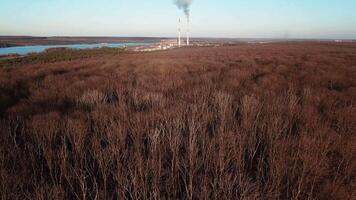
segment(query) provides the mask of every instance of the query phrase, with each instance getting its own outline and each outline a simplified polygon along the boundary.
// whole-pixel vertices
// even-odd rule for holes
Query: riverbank
[[[0,48],[11,47],[23,46],[44,45],[60,45],[83,44],[88,44],[109,43],[152,43],[157,42],[166,38],[144,37],[41,37],[19,36],[0,36]]]

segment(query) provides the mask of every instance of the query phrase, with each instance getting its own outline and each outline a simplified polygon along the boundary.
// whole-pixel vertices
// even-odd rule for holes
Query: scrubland
[[[329,199],[356,199],[356,44],[308,43],[276,44],[247,44],[229,47],[187,48],[147,53],[107,50],[101,53],[89,53],[85,50],[68,55],[63,49],[14,60],[1,60],[0,65],[0,199]]]

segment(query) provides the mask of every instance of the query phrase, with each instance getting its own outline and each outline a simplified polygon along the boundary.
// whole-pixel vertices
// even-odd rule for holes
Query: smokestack
[[[178,46],[181,47],[181,20],[179,17],[178,31]]]
[[[190,16],[188,13],[187,18],[187,46],[191,45],[190,44],[190,35],[189,37],[190,31]]]
[[[192,2],[192,0],[174,0],[175,3],[179,9],[183,10],[183,11],[187,18],[187,46],[189,46],[190,42],[189,34],[190,28],[189,30],[190,22],[190,6]]]

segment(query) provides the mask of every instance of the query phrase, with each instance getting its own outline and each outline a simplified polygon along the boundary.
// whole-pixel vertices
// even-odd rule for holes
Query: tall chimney
[[[188,13],[187,18],[187,45],[188,47],[190,43],[189,38],[190,40],[189,35],[190,27],[189,29],[190,23],[190,17]]]
[[[181,47],[181,20],[179,17],[178,31],[178,46]]]

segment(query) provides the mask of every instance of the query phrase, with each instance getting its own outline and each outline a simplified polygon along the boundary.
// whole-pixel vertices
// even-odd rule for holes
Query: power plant
[[[178,46],[181,47],[181,20],[179,17],[178,30]]]
[[[134,51],[154,51],[172,49],[170,48],[180,47],[184,45],[186,46],[190,46],[190,6],[192,2],[192,0],[174,0],[175,5],[181,10],[183,11],[186,18],[187,25],[186,30],[186,43],[184,44],[182,39],[182,35],[181,18],[178,19],[178,37],[175,39],[168,39],[162,40],[158,43],[154,45],[141,47],[135,47]],[[207,45],[205,44],[198,44],[194,43],[197,45]]]
[[[178,28],[178,38],[177,43],[178,47],[181,47],[182,46],[181,31],[181,20],[179,17]],[[187,25],[186,40],[186,45],[189,46],[190,44],[190,30],[189,26],[190,22],[189,21],[189,16],[187,19]]]
[[[190,44],[190,10],[189,8],[192,2],[192,0],[175,0],[175,4],[177,5],[179,9],[183,10],[185,15],[186,15],[187,21],[187,26],[186,41],[186,45],[189,46]],[[181,33],[180,20],[179,18],[178,39],[178,45],[180,48],[181,44]]]
[[[190,42],[190,37],[189,39],[190,35],[189,37],[190,28],[189,30],[190,23],[190,19],[189,14],[188,12],[187,19],[187,39],[186,43],[187,41],[187,46],[189,46]]]

